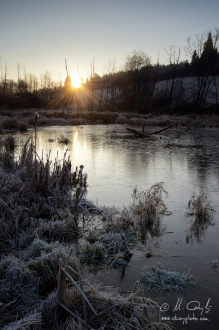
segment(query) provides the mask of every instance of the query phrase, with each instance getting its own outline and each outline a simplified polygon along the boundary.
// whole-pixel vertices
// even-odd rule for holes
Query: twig
[[[86,329],[87,327],[87,315],[86,302],[83,296],[82,294],[82,297],[83,309],[85,324]],[[78,263],[77,262],[76,260],[76,266],[78,274],[80,285],[82,292],[83,290],[83,284],[81,275]]]
[[[97,315],[97,314],[93,307],[84,293],[78,285],[74,280],[63,267],[62,270],[63,272],[66,276],[78,290],[84,298],[93,312],[94,312],[95,315]]]
[[[61,288],[62,272],[62,261],[63,260],[59,259],[59,268],[58,279],[57,294],[57,302],[60,302],[61,298]]]
[[[64,309],[71,315],[80,321],[84,324],[85,324],[85,321],[78,316],[78,315],[74,313],[64,305],[62,303],[58,302],[59,305]],[[88,329],[93,329],[92,327],[87,324]]]

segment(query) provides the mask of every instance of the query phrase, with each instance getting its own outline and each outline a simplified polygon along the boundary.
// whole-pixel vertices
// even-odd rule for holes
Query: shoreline
[[[33,128],[35,124],[35,115],[36,111],[39,115],[37,122],[37,127],[50,126],[63,126],[72,125],[76,126],[91,125],[109,125],[118,124],[143,127],[144,126],[152,127],[157,126],[164,127],[173,123],[177,125],[188,127],[202,127],[219,128],[219,116],[206,114],[200,115],[157,115],[147,114],[143,115],[134,113],[120,112],[113,112],[83,111],[78,112],[70,109],[60,110],[31,109],[29,110],[0,110],[0,133],[12,132],[19,131],[24,132],[31,128]]]

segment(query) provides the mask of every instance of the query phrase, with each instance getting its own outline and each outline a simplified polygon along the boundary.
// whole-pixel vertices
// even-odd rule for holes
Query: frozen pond
[[[180,329],[214,329],[213,324],[219,321],[216,311],[219,305],[219,285],[218,268],[211,268],[211,260],[219,259],[219,219],[218,215],[219,207],[219,133],[217,128],[189,129],[184,127],[172,128],[158,135],[154,135],[149,138],[141,139],[133,138],[124,126],[118,125],[110,126],[102,125],[90,126],[79,127],[49,127],[39,128],[37,134],[37,150],[40,156],[43,150],[44,160],[49,151],[51,161],[58,155],[61,160],[67,148],[72,161],[73,168],[82,164],[88,175],[88,191],[87,198],[100,206],[115,206],[121,209],[132,201],[131,192],[137,186],[138,190],[148,190],[154,183],[163,182],[168,195],[164,201],[172,214],[161,218],[163,228],[165,233],[158,237],[151,237],[136,250],[123,280],[120,279],[118,272],[104,273],[104,281],[108,284],[114,285],[118,283],[124,289],[132,287],[142,271],[150,271],[154,264],[161,262],[168,268],[183,272],[191,272],[200,287],[193,287],[180,295],[186,301],[195,300],[205,305],[209,297],[212,307],[208,315],[210,321],[204,321],[197,324],[193,321],[183,326],[181,320],[173,324]],[[209,200],[215,211],[213,223],[205,228],[200,228],[199,232],[191,232],[191,226],[194,219],[186,216],[187,206],[194,192],[199,193],[201,188],[206,188],[209,193]],[[153,294],[152,296],[164,303],[168,302],[171,311],[175,305],[179,295],[165,297]],[[66,146],[58,144],[57,140],[61,133],[72,142]],[[24,141],[33,133],[29,131],[21,135],[17,134]],[[146,251],[150,248],[155,256],[149,259],[145,257]],[[196,310],[197,317],[201,312]],[[178,312],[179,316],[185,314]]]

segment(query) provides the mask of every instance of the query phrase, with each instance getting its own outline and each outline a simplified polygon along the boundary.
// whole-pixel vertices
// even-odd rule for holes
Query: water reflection
[[[152,265],[157,262],[161,262],[172,268],[185,272],[192,268],[192,273],[203,286],[215,288],[215,273],[209,273],[212,269],[207,266],[210,261],[218,258],[219,242],[218,238],[219,222],[218,214],[219,208],[219,134],[218,130],[196,130],[185,133],[183,128],[172,129],[161,136],[154,136],[149,139],[134,139],[128,136],[125,127],[119,125],[111,127],[103,126],[87,126],[82,129],[74,127],[47,127],[38,129],[37,150],[39,155],[51,153],[50,159],[54,160],[58,153],[61,160],[67,148],[70,155],[73,169],[77,166],[84,165],[84,169],[88,174],[88,189],[87,198],[102,207],[102,205],[119,207],[122,211],[124,205],[128,209],[132,199],[132,192],[136,185],[139,191],[147,190],[154,184],[158,182],[165,182],[164,187],[169,195],[163,200],[171,214],[162,216],[159,226],[143,235],[142,250],[135,250],[134,257],[130,260],[128,269],[124,268],[121,275],[126,277],[124,287],[131,287],[145,265]],[[214,222],[199,223],[194,220],[188,224],[186,213],[188,203],[194,191],[204,188],[208,188],[212,206],[216,212],[214,216]],[[104,282],[109,285],[118,280],[116,273],[110,272],[109,276],[104,272]],[[58,144],[57,140],[61,133],[72,142],[67,146]],[[32,132],[30,131],[24,134],[16,134],[25,142]],[[146,259],[146,251],[152,251],[153,258]],[[188,243],[184,242],[186,233]],[[48,139],[55,140],[49,143]],[[192,295],[191,300],[197,297]]]
[[[73,143],[73,148],[76,148],[77,144],[78,135],[78,131],[74,131],[73,134],[73,140],[72,145]]]
[[[166,230],[166,224],[165,226],[162,222],[161,216],[155,216],[153,220],[153,223],[145,225],[141,225],[138,232],[138,237],[139,235],[142,244],[144,244],[153,239],[153,238],[160,237]]]
[[[186,237],[186,241],[187,243],[195,238],[196,240],[200,242],[202,237],[203,237],[206,230],[210,225],[214,225],[213,219],[214,213],[215,212],[211,205],[211,201],[210,201],[208,196],[208,192],[205,188],[201,188],[199,193],[198,194],[194,193],[191,200],[189,201],[188,206],[188,211],[186,215],[191,216],[195,219],[192,223],[190,227],[187,231]]]
[[[132,201],[131,192],[137,185],[139,191],[149,189],[154,183],[165,182],[165,189],[168,193],[168,197],[164,200],[168,210],[173,213],[169,216],[163,216],[159,225],[150,232],[145,233],[142,249],[133,251],[135,256],[129,261],[129,267],[121,270],[121,275],[127,279],[123,283],[123,288],[127,289],[133,286],[145,266],[149,267],[157,262],[162,262],[169,268],[176,269],[186,273],[191,268],[191,272],[199,283],[199,287],[191,291],[190,301],[205,297],[213,299],[215,311],[218,304],[218,290],[215,285],[218,279],[210,266],[211,261],[218,258],[219,241],[218,237],[219,223],[218,219],[219,203],[219,131],[213,129],[207,130],[199,129],[185,133],[183,128],[172,129],[159,136],[154,136],[149,139],[138,139],[128,138],[125,127],[119,126],[108,127],[104,126],[87,126],[82,129],[74,127],[58,127],[38,128],[37,150],[40,156],[43,150],[44,155],[51,153],[50,159],[54,159],[58,155],[62,159],[67,147],[72,161],[72,167],[84,165],[84,169],[88,174],[88,191],[87,198],[92,200],[96,204],[110,206],[114,205],[123,209],[123,205],[127,207]],[[212,206],[215,210],[214,221],[201,222],[194,218],[188,225],[187,218],[185,214],[189,200],[195,190],[207,187],[210,194]],[[110,285],[117,283],[122,284],[118,279],[117,272],[104,272],[104,284]],[[67,146],[57,144],[57,140],[62,132],[72,142]],[[151,251],[156,258],[147,259],[146,251]],[[18,136],[26,141],[31,132]],[[49,143],[48,138],[56,141]],[[185,232],[188,244],[185,242]],[[93,280],[97,280],[96,273]],[[165,235],[159,235],[165,231]],[[190,293],[186,292],[187,298]]]
[[[205,237],[205,233],[207,229],[209,226],[213,226],[215,223],[212,218],[205,221],[201,221],[200,219],[196,218],[194,222],[193,221],[191,225],[189,228],[186,233],[186,243],[193,242],[193,239],[195,239],[199,242],[201,242],[201,239]]]
[[[85,126],[83,129],[74,127],[57,127],[39,128],[37,138],[37,150],[39,155],[44,154],[49,154],[52,161],[58,155],[61,160],[67,148],[71,158],[73,167],[82,165],[83,164],[88,175],[88,182],[90,187],[88,190],[88,197],[100,205],[112,206],[113,205],[121,207],[130,203],[132,189],[137,185],[139,190],[149,189],[152,184],[162,181],[165,182],[166,188],[169,194],[168,203],[172,204],[174,199],[174,208],[185,207],[188,202],[188,198],[197,186],[207,186],[211,189],[213,183],[215,192],[219,184],[219,169],[217,165],[219,160],[218,145],[219,137],[217,131],[212,131],[210,136],[207,131],[190,132],[189,134],[179,134],[179,129],[168,131],[161,136],[154,136],[149,139],[138,139],[128,138],[125,128],[119,125],[112,128],[102,125],[98,126]],[[57,140],[62,132],[72,142],[67,146],[58,144]],[[55,140],[55,142],[49,142],[49,140]],[[29,131],[25,137],[30,135]]]

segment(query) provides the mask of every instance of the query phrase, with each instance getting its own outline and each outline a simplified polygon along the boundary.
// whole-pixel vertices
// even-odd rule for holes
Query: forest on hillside
[[[218,48],[219,30],[215,28],[215,31],[196,36],[195,40],[188,39],[186,50],[190,60],[181,62],[181,50],[174,45],[170,45],[166,52],[168,56],[168,65],[159,65],[159,59],[152,65],[150,57],[142,51],[133,51],[126,59],[124,70],[120,71],[115,71],[115,61],[109,62],[108,73],[100,77],[95,71],[94,60],[91,66],[90,78],[82,84],[80,90],[72,87],[71,78],[68,74],[63,85],[52,81],[51,75],[48,71],[40,77],[40,83],[37,77],[32,74],[25,74],[25,78],[21,78],[19,64],[17,81],[7,79],[7,67],[2,68],[0,87],[0,109],[27,108],[40,108],[57,109],[76,104],[78,110],[113,111],[126,111],[144,114],[151,113],[181,114],[211,112],[218,113],[219,83],[219,53]]]

